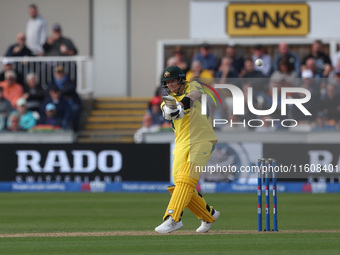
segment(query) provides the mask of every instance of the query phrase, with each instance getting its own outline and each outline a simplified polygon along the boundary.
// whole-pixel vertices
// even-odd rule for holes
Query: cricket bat
[[[167,106],[171,109],[177,109],[177,106],[176,101],[173,97],[169,96],[163,96],[162,99],[166,106]]]

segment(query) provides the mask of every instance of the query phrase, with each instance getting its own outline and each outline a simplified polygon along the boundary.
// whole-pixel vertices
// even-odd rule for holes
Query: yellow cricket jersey
[[[209,141],[217,141],[217,138],[214,132],[212,125],[211,116],[208,110],[207,115],[201,115],[201,100],[199,99],[194,102],[193,106],[189,109],[185,110],[185,114],[182,119],[174,120],[172,122],[172,127],[174,131],[176,139],[175,140],[176,146],[192,144],[193,143]],[[201,85],[195,81],[191,82],[186,81],[185,86],[184,93],[181,95],[175,95],[171,93],[171,97],[172,95],[178,103],[187,95],[192,91],[200,91]],[[163,108],[164,101],[161,106]]]

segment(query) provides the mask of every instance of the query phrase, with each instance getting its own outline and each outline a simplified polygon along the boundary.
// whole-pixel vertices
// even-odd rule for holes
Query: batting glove
[[[165,119],[169,120],[173,120],[180,119],[184,117],[184,110],[182,106],[177,102],[177,108],[175,109],[171,109],[167,106],[165,104],[162,110],[162,114]]]

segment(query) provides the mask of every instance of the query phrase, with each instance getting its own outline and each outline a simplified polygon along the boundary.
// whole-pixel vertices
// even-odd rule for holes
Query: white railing
[[[13,63],[14,69],[23,74],[24,80],[28,73],[33,72],[37,74],[40,80],[40,84],[41,84],[43,88],[53,79],[53,68],[57,65],[63,65],[65,72],[69,75],[72,80],[76,81],[77,85],[77,91],[80,95],[85,96],[91,96],[93,92],[93,62],[90,57],[82,56],[75,56],[71,57],[0,57],[0,67],[1,73],[3,70],[3,59],[10,59]]]

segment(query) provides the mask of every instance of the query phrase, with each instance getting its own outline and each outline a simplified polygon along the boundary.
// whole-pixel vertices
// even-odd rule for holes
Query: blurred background
[[[294,165],[300,174],[281,175],[278,192],[340,192],[339,166],[340,74],[340,37],[337,33],[340,23],[336,18],[340,3],[334,0],[320,1],[248,1],[160,0],[80,0],[66,1],[38,0],[34,2],[23,0],[2,0],[0,4],[0,112],[0,159],[4,167],[0,174],[0,191],[146,191],[165,192],[168,184],[172,181],[170,174],[174,136],[169,122],[164,120],[159,109],[161,97],[165,93],[160,87],[161,70],[170,65],[178,65],[185,71],[188,80],[197,80],[211,85],[229,83],[234,84],[245,91],[251,86],[254,90],[253,101],[258,110],[270,108],[273,88],[300,87],[309,90],[312,96],[306,107],[313,115],[305,116],[295,107],[289,108],[286,118],[298,121],[297,127],[289,128],[279,122],[271,126],[266,122],[259,128],[243,125],[232,127],[225,125],[214,128],[220,141],[209,165],[232,165],[236,167],[256,165],[259,158],[275,158],[279,164],[286,166]],[[254,192],[257,187],[254,173],[238,173],[202,174],[200,189],[204,192]],[[232,94],[219,90],[223,105],[212,109],[214,118],[237,122],[255,119],[265,120],[263,116],[248,115],[240,119],[232,114]],[[266,118],[281,119],[279,103],[278,110]],[[254,61],[260,57],[264,63],[261,67],[254,65]],[[302,97],[296,94],[292,98]]]

